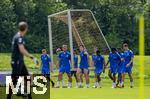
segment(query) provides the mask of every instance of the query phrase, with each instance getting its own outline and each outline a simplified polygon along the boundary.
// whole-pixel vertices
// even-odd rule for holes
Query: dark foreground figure
[[[19,77],[20,76],[24,76],[25,85],[25,89],[24,89],[26,93],[26,86],[27,80],[26,76],[30,75],[29,74],[24,62],[24,56],[28,57],[35,61],[38,66],[38,60],[35,58],[30,54],[28,52],[25,48],[25,43],[24,36],[26,35],[28,28],[28,26],[26,22],[20,22],[18,26],[19,31],[15,35],[13,38],[12,43],[12,52],[11,59],[12,73],[11,78],[12,76],[12,81],[15,88]],[[19,91],[17,95],[24,97],[27,97],[27,99],[32,99],[32,98],[31,94],[26,94],[28,93],[22,94],[19,92],[21,91],[19,88]],[[9,94],[7,95],[7,99],[11,99],[12,93],[13,95],[11,87],[9,87]]]

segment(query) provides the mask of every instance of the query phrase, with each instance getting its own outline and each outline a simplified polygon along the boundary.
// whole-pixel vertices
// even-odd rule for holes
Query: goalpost
[[[110,51],[110,47],[98,24],[94,15],[91,10],[85,9],[68,9],[70,10],[66,10],[56,13],[52,14],[48,16],[48,21],[49,39],[49,47],[52,63],[53,65],[56,60],[53,60],[57,58],[56,53],[57,52],[55,52],[57,48],[63,46],[61,45],[65,44],[69,46],[69,50],[71,54],[71,63],[73,67],[74,61],[73,49],[78,49],[79,46],[82,45],[87,49],[90,54],[92,54],[93,47],[97,47],[100,48],[102,53],[106,51]]]

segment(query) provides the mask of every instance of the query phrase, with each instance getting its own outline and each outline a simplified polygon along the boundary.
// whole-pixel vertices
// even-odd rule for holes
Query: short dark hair
[[[84,45],[80,45],[79,47],[83,47],[84,49]]]
[[[46,50],[46,48],[42,48],[41,50]]]
[[[128,45],[129,43],[128,39],[127,41],[126,39],[123,43],[123,45],[126,44]]]
[[[28,24],[26,22],[22,21],[23,22],[19,22],[18,26],[19,30],[23,32],[24,31],[28,28]]]
[[[99,57],[101,53],[100,54],[100,50],[97,50],[96,53]]]
[[[116,48],[111,48],[112,53],[113,52],[117,51]]]

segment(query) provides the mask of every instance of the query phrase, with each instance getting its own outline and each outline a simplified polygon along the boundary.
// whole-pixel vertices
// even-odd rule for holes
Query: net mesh
[[[85,47],[91,55],[93,52],[93,48],[96,47],[100,50],[102,54],[107,54],[109,51],[109,49],[103,36],[93,17],[91,12],[89,11],[71,11],[72,32],[73,36],[73,48],[78,50],[80,45],[86,46]],[[56,49],[61,48],[62,45],[64,44],[68,45],[68,48],[70,48],[69,43],[70,39],[69,38],[68,19],[68,17],[67,13],[62,13],[64,14],[61,14],[51,17],[52,35],[53,51],[54,53],[52,54],[56,54]],[[55,57],[54,59],[56,59]]]
[[[78,34],[80,37],[82,41],[82,42],[90,54],[93,52],[93,48],[95,47],[99,47],[98,48],[101,52],[101,53],[105,54],[108,49],[108,47],[104,39],[104,38],[101,33],[93,17],[91,12],[89,11],[73,11],[71,14],[73,22],[72,20],[72,23],[75,27],[78,32]]]

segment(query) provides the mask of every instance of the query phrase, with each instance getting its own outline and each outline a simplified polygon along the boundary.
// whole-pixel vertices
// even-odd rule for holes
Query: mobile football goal
[[[99,48],[102,54],[105,54],[106,51],[110,51],[110,47],[104,35],[103,34],[101,29],[92,11],[87,9],[68,9],[70,10],[65,10],[60,12],[49,15],[48,16],[48,21],[49,39],[49,45],[50,55],[52,60],[52,64],[56,63],[57,59],[56,50],[57,48],[61,48],[62,45],[68,45],[68,50],[70,51],[71,55],[71,61],[72,67],[74,62],[74,57],[73,52],[74,50],[78,50],[80,45],[82,45],[86,48],[90,55],[91,54],[92,54],[94,46],[95,47]]]

